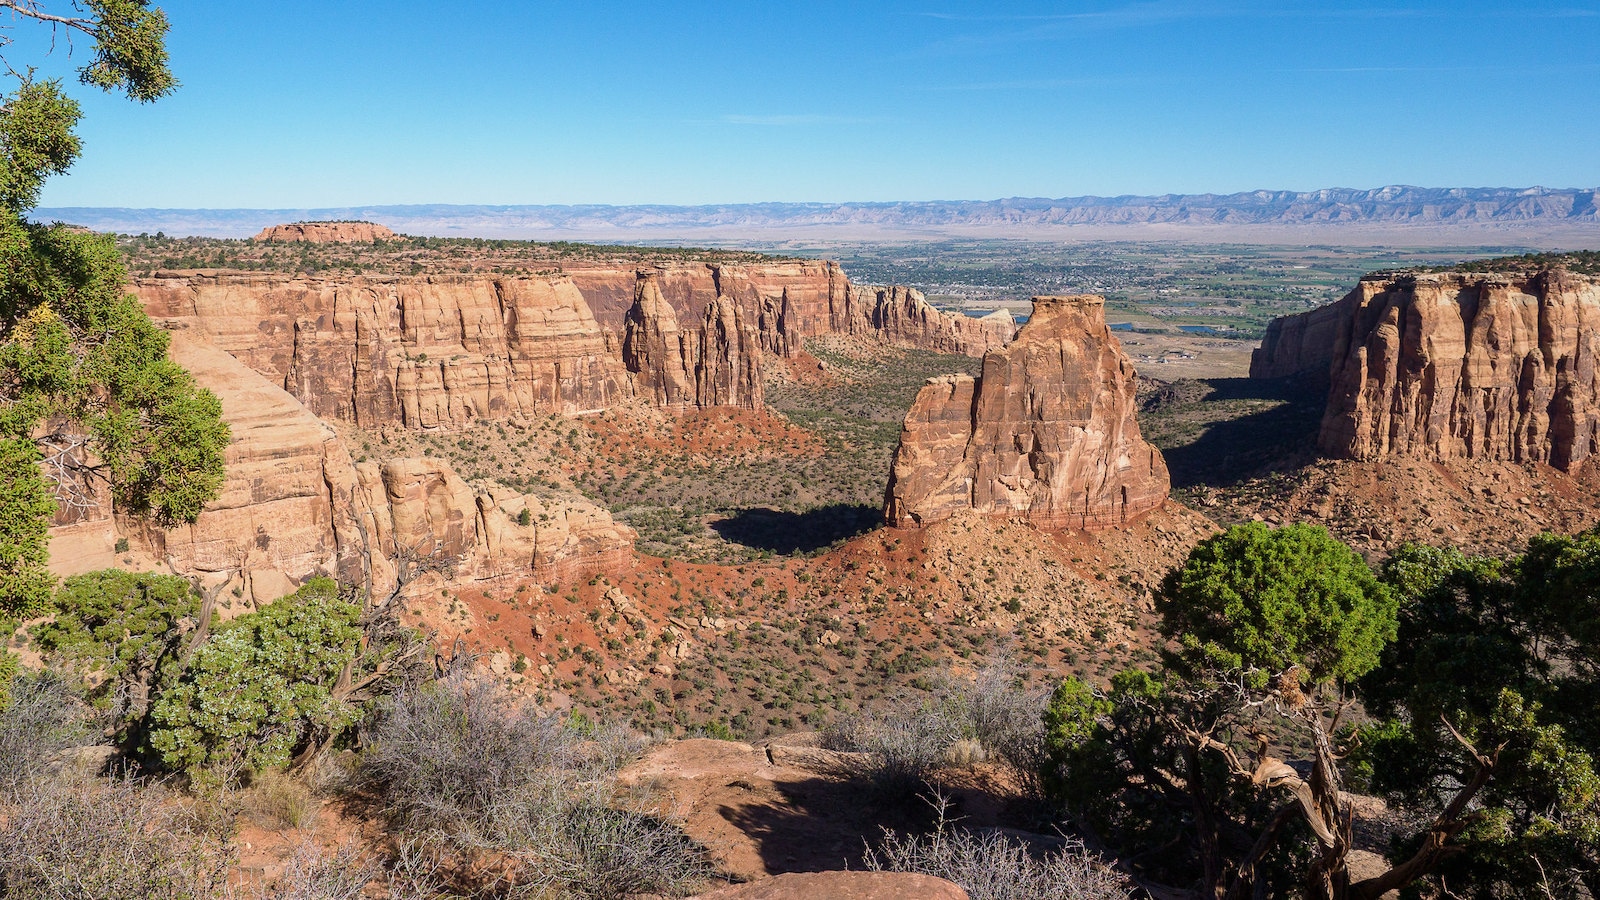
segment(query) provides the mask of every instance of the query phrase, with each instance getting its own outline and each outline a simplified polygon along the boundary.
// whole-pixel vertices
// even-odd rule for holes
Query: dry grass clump
[[[1044,855],[1035,856],[1023,842],[994,831],[978,832],[956,827],[947,818],[947,803],[937,801],[937,827],[923,835],[901,835],[887,830],[878,848],[868,848],[864,859],[870,871],[921,873],[946,879],[961,886],[972,900],[1127,900],[1131,895],[1123,879],[1076,843]]]
[[[0,793],[9,796],[59,766],[61,752],[85,743],[90,737],[90,711],[75,689],[63,676],[49,671],[33,672],[20,673],[11,684],[11,702],[0,710]]]
[[[704,850],[649,805],[648,798],[625,797],[612,790],[614,772],[640,749],[640,744],[619,732],[580,731],[561,721],[537,716],[531,707],[494,682],[457,672],[397,694],[374,725],[362,762],[363,779],[380,797],[390,817],[403,832],[421,839],[437,853],[455,856],[482,869],[491,868],[510,895],[621,898],[635,894],[684,895],[711,871]]]
[[[863,713],[840,720],[824,730],[821,737],[824,748],[862,754],[857,773],[883,797],[902,800],[926,793],[939,769],[961,767],[992,759],[1010,770],[1025,793],[1036,794],[1044,744],[1041,716],[1047,697],[1045,690],[1023,688],[1009,663],[1001,662],[988,666],[970,683],[945,678],[933,697],[915,705],[904,703],[890,706],[886,711]]]
[[[147,900],[206,900],[226,894],[226,875],[231,859],[227,822],[204,814],[203,807],[182,804],[156,788],[140,786],[129,780],[69,777],[38,778],[16,789],[4,805],[5,828],[0,829],[0,896],[22,900],[120,900],[137,897]]]
[[[243,812],[259,825],[277,830],[305,828],[315,822],[321,803],[303,782],[283,772],[269,770],[252,776],[249,787],[242,792],[239,799]]]

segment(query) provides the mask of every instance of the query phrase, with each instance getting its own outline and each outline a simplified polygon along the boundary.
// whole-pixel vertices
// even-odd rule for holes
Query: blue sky
[[[45,206],[300,207],[403,203],[675,203],[943,199],[1420,185],[1592,187],[1600,176],[1600,2],[1420,2],[1381,5],[1273,0],[1062,3],[852,2],[411,2],[407,0],[159,0],[173,22],[170,50],[183,89],[147,107],[83,91],[85,156],[72,173],[47,187]],[[67,63],[59,52],[45,72]]]

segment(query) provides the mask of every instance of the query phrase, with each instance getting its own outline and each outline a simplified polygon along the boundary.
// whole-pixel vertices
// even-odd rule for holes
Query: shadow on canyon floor
[[[786,511],[763,507],[740,510],[726,518],[711,523],[710,527],[724,540],[753,549],[782,555],[812,553],[865,533],[882,524],[882,510],[874,505],[838,503],[819,507],[801,512]]]
[[[1299,468],[1317,459],[1316,439],[1327,395],[1327,383],[1301,379],[1223,378],[1169,383],[1145,398],[1140,418],[1148,439],[1163,451],[1174,488],[1229,487],[1249,479]]]

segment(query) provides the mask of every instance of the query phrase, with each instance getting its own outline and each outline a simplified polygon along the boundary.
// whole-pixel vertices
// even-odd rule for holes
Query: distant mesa
[[[1516,463],[1540,462],[1571,472],[1600,450],[1600,278],[1556,267],[1502,272],[1387,273],[1368,276],[1336,304],[1273,321],[1251,364],[1252,378],[1303,376],[1328,379],[1330,387],[1319,438],[1321,451],[1339,458],[1483,459]]]
[[[284,224],[268,227],[253,238],[258,242],[352,243],[371,243],[398,239],[398,235],[386,226],[364,221],[318,221]]]
[[[1169,474],[1160,452],[1143,441],[1136,418],[1135,369],[1105,322],[1103,297],[1083,295],[1035,298],[1033,315],[1009,346],[986,353],[980,378],[958,375],[934,379],[920,391],[905,420],[886,497],[885,520],[898,527],[927,525],[969,510],[984,514],[1022,517],[1040,528],[1090,530],[1119,527],[1163,504],[1169,492]]]

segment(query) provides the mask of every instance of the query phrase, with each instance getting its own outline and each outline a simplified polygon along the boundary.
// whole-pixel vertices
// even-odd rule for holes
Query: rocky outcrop
[[[635,393],[665,407],[736,406],[755,409],[762,406],[763,392],[761,350],[755,330],[748,325],[738,303],[722,295],[705,305],[698,326],[692,330],[681,329],[676,309],[663,296],[658,272],[640,272],[633,306],[628,312],[622,344],[622,360],[634,379]]]
[[[546,583],[595,572],[618,573],[629,568],[636,534],[604,510],[576,497],[541,497],[523,494],[491,483],[466,483],[447,464],[435,459],[398,459],[359,464],[359,480],[373,523],[373,545],[394,561],[405,576],[430,567],[447,567],[458,580],[482,580],[524,574]]]
[[[870,329],[888,343],[939,352],[980,357],[992,350],[1006,346],[1015,338],[1017,327],[1009,311],[1002,309],[980,318],[945,313],[929,304],[922,293],[914,289],[895,286],[877,290],[867,319]]]
[[[366,427],[457,428],[481,419],[583,414],[608,409],[641,396],[665,407],[762,406],[762,353],[793,356],[808,339],[827,334],[861,335],[904,346],[977,356],[1008,341],[1014,325],[1003,315],[976,320],[940,312],[914,291],[892,288],[867,293],[851,285],[835,264],[805,261],[750,265],[685,264],[645,269],[591,268],[538,276],[355,276],[331,278],[215,272],[167,273],[135,281],[134,288],[150,315],[171,330],[190,329],[290,392],[318,416]]]
[[[1033,315],[1010,346],[986,354],[980,379],[953,375],[933,380],[920,391],[905,421],[887,492],[885,518],[891,525],[908,526],[932,523],[966,510],[995,515],[1020,516],[1045,529],[1094,529],[1116,527],[1162,504],[1169,490],[1169,477],[1161,454],[1142,440],[1136,419],[1135,376],[1132,364],[1105,323],[1103,299],[1094,296],[1036,297]]]
[[[622,332],[633,306],[641,281],[653,279],[661,300],[671,306],[680,323],[698,323],[704,319],[706,307],[723,297],[736,303],[746,322],[755,329],[763,350],[787,357],[799,351],[805,340],[825,334],[852,334],[866,326],[860,294],[835,263],[822,261],[776,261],[750,264],[689,263],[658,266],[642,271],[605,267],[568,266],[564,269],[588,300],[598,321],[604,326]]]
[[[398,235],[387,227],[368,222],[352,221],[332,222],[301,222],[268,227],[254,237],[254,241],[263,242],[357,243],[370,243],[397,239]]]
[[[1332,364],[1335,345],[1343,322],[1352,315],[1352,309],[1369,302],[1373,294],[1381,290],[1380,282],[1363,280],[1357,288],[1340,301],[1301,314],[1277,318],[1269,324],[1260,346],[1252,351],[1249,377],[1265,379],[1292,377],[1327,378]]]
[[[170,357],[220,398],[232,435],[226,454],[226,480],[219,495],[192,524],[164,531],[144,521],[114,517],[109,503],[51,531],[52,569],[63,575],[115,566],[121,556],[130,555],[149,565],[194,576],[210,589],[222,591],[226,606],[266,603],[293,590],[304,579],[320,573],[361,585],[371,576],[381,583],[390,576],[385,560],[369,560],[355,466],[337,435],[292,398],[225,352],[176,334],[171,342]],[[119,537],[129,541],[126,553],[114,552]]]
[[[573,282],[560,276],[486,278],[469,276],[312,278],[274,275],[192,274],[138,280],[133,287],[152,317],[172,330],[190,329],[289,391],[318,416],[368,427],[452,428],[485,418],[584,413],[607,409],[632,397],[615,338],[599,326]]]
[[[603,326],[625,330],[642,280],[653,280],[656,298],[671,307],[680,323],[701,322],[707,307],[720,299],[733,301],[765,351],[789,358],[800,351],[806,340],[825,335],[854,335],[877,338],[891,344],[978,357],[1013,338],[1016,326],[1007,313],[976,320],[934,309],[919,292],[902,287],[874,288],[853,285],[836,263],[821,261],[779,261],[761,264],[689,263],[656,267],[636,273],[610,268],[567,267],[565,271],[581,289]]]
[[[1600,448],[1600,279],[1557,270],[1511,274],[1454,273],[1373,277],[1339,303],[1329,373],[1331,387],[1318,441],[1323,451],[1338,457],[1366,459],[1395,455],[1439,460],[1457,458],[1546,463],[1570,472]]]
[[[530,496],[491,484],[469,485],[437,459],[355,463],[338,435],[291,396],[230,355],[180,332],[173,336],[170,356],[219,397],[232,434],[226,454],[226,480],[220,493],[193,524],[167,530],[113,513],[109,500],[59,521],[51,533],[51,567],[59,576],[112,567],[127,558],[138,568],[170,570],[193,578],[220,596],[224,616],[282,597],[309,577],[328,574],[382,596],[394,587],[398,573],[423,561],[447,562],[459,579],[482,579],[522,575],[547,583],[593,572],[619,572],[630,566],[634,533],[603,510],[578,498]]]

